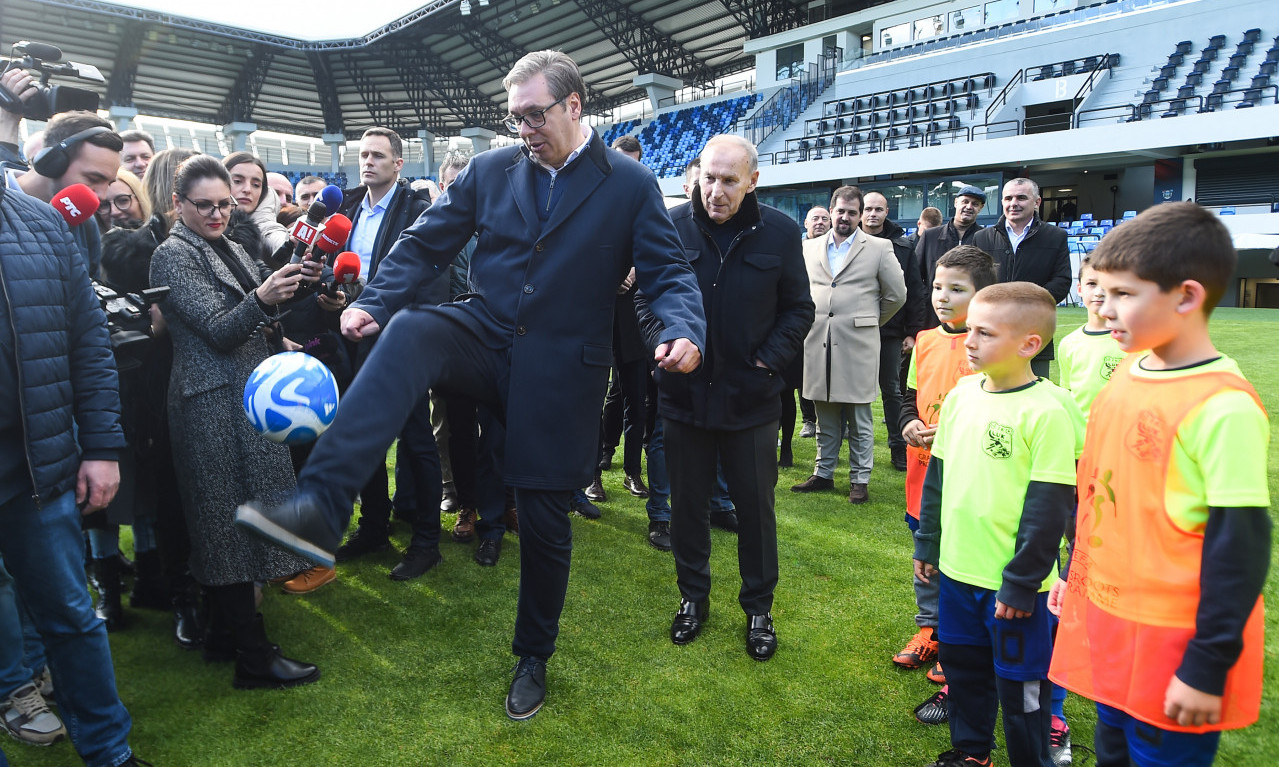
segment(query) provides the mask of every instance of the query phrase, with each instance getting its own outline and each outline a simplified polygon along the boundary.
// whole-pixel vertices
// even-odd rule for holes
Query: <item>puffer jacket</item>
[[[0,283],[10,311],[0,320],[12,323],[18,380],[17,400],[21,415],[27,461],[37,504],[73,489],[81,460],[117,460],[126,443],[121,426],[117,375],[104,314],[72,236],[60,216],[49,205],[0,186]]]

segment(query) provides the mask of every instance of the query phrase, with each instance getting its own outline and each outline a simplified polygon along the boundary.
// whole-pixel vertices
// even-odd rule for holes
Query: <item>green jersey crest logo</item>
[[[1103,358],[1102,363],[1101,376],[1103,380],[1109,381],[1118,366],[1125,357],[1121,356],[1108,355]]]
[[[1012,427],[1007,426],[994,422],[989,422],[986,428],[983,443],[983,449],[986,454],[995,459],[1006,459],[1011,456],[1013,431]]]

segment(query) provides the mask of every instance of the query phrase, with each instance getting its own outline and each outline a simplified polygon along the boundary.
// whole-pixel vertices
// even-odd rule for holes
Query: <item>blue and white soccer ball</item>
[[[316,358],[301,352],[283,352],[267,358],[251,374],[244,388],[243,406],[250,423],[269,440],[288,445],[304,444],[313,441],[328,428],[336,415],[339,399],[337,382],[327,367]]]

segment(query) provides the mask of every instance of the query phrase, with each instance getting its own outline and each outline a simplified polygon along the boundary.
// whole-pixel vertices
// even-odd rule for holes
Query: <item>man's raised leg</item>
[[[252,502],[239,507],[235,523],[322,566],[333,567],[335,552],[352,515],[354,499],[405,424],[412,409],[431,387],[448,387],[476,393],[481,400],[495,398],[499,354],[491,350],[467,328],[434,308],[409,308],[394,315],[342,400],[333,423],[317,442],[299,476],[296,494],[282,505],[270,509]]]

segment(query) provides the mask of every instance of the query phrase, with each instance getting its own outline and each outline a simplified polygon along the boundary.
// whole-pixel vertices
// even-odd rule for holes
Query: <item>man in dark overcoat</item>
[[[508,126],[523,143],[478,154],[434,206],[401,236],[358,301],[342,317],[343,333],[354,341],[386,330],[347,394],[331,429],[320,439],[299,479],[297,496],[275,509],[249,504],[240,509],[241,524],[322,564],[331,562],[359,486],[396,436],[413,406],[430,389],[464,393],[506,415],[505,482],[515,488],[521,529],[521,578],[513,650],[520,660],[505,704],[508,717],[530,718],[545,700],[545,663],[553,652],[569,576],[571,533],[568,515],[571,491],[589,484],[597,457],[599,414],[612,357],[611,334],[616,288],[634,264],[638,283],[666,327],[656,351],[660,367],[675,374],[693,371],[700,361],[706,326],[698,287],[652,173],[638,163],[612,161],[602,139],[581,124],[583,83],[574,62],[562,53],[541,50],[519,60],[503,82],[508,92]],[[470,265],[473,297],[441,306],[405,309],[420,281],[447,275],[453,258],[474,233],[478,242]]]

